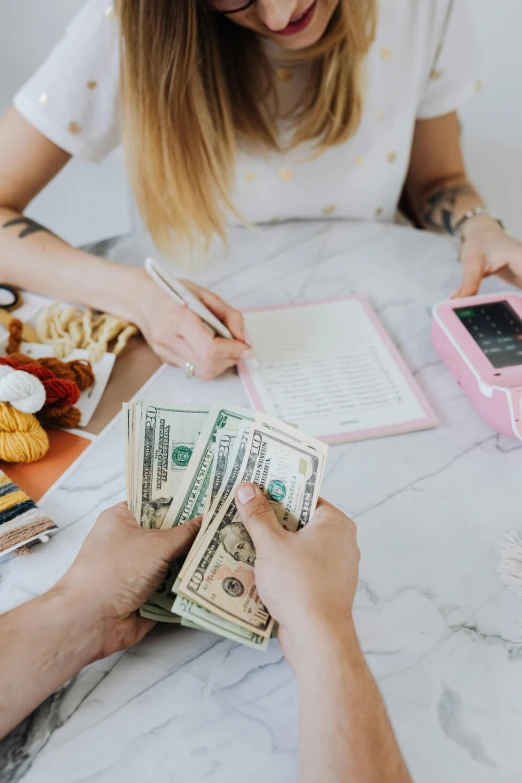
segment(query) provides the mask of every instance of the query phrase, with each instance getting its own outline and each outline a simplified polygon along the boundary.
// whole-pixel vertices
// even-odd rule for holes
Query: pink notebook
[[[402,433],[438,426],[438,419],[365,297],[351,296],[346,298],[311,302],[297,305],[256,309],[244,313],[249,340],[254,350],[254,358],[240,364],[239,372],[253,407],[285,421],[296,424],[308,433],[332,444]]]

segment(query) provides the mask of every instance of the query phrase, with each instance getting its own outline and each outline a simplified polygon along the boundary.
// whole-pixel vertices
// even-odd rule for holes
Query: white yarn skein
[[[15,370],[7,365],[0,365],[0,402],[6,402],[11,404],[15,408],[21,412],[26,413],[35,413],[41,409],[45,403],[46,395],[45,389],[41,381],[36,377],[26,372],[19,370]]]

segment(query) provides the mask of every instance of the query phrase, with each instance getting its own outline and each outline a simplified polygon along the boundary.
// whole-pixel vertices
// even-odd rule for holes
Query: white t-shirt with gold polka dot
[[[243,148],[238,150],[234,199],[242,215],[252,222],[331,216],[355,219],[393,219],[409,165],[410,151],[416,119],[430,119],[453,111],[479,88],[477,68],[477,49],[472,20],[466,0],[381,0],[378,34],[366,61],[364,114],[357,134],[346,143],[330,149],[316,159],[310,159],[311,147],[303,146],[287,153],[273,153]],[[121,142],[121,128],[118,23],[110,0],[89,0],[70,26],[45,63],[14,97],[15,108],[40,132],[69,153],[93,161],[100,161]],[[282,105],[295,96],[306,77],[306,68],[283,65],[277,45],[266,43],[267,53],[273,62]]]

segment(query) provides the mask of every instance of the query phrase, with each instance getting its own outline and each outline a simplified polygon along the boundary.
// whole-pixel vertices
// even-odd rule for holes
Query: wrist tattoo
[[[424,226],[433,230],[453,235],[457,234],[455,228],[457,221],[455,213],[455,208],[457,200],[462,196],[471,197],[477,197],[477,193],[471,184],[464,183],[460,185],[452,187],[443,187],[430,194],[426,201],[421,214],[421,220]]]
[[[25,216],[21,216],[10,220],[3,224],[2,228],[8,228],[14,226],[20,226],[21,228],[18,238],[22,239],[35,233],[41,231],[52,234],[48,229],[35,221]]]

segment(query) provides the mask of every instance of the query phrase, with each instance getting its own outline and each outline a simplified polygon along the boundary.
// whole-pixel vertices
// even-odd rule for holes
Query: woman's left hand
[[[453,295],[454,298],[473,296],[478,292],[483,278],[493,275],[497,275],[510,284],[522,287],[522,243],[507,234],[497,222],[486,216],[477,216],[469,221],[469,225],[465,227],[465,231],[461,251],[461,259],[463,267],[462,281],[460,286]]]

